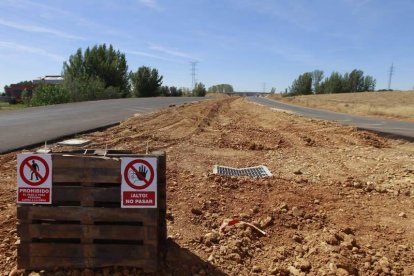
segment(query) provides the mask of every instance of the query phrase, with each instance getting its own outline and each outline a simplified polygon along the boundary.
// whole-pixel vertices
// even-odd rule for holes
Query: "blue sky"
[[[377,79],[377,88],[387,88],[388,71],[392,61],[396,67],[392,88],[405,90],[412,89],[414,85],[414,1],[410,0],[210,0],[75,0],[68,1],[58,0],[0,0],[0,92],[5,85],[23,80],[30,80],[40,76],[61,73],[63,62],[78,49],[103,43],[111,44],[126,54],[129,68],[134,71],[143,65],[157,68],[164,77],[164,84],[185,87],[191,87],[191,61],[197,61],[197,80],[208,86],[221,83],[231,83],[237,91],[262,91],[265,83],[266,91],[275,86],[278,91],[284,90],[300,73],[320,68],[327,75],[334,71],[345,72],[358,68]]]

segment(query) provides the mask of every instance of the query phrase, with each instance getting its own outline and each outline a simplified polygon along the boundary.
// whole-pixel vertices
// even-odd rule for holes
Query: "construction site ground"
[[[168,246],[166,266],[160,270],[159,275],[414,275],[414,143],[398,140],[390,140],[368,132],[330,122],[299,117],[251,103],[247,99],[230,97],[211,100],[167,108],[155,113],[135,116],[115,127],[81,136],[94,141],[86,148],[106,148],[131,150],[135,153],[145,153],[148,144],[149,151],[164,149],[167,153],[167,200]],[[139,275],[139,270],[132,268],[114,267],[91,270],[67,270],[58,268],[53,271],[36,272],[16,270],[16,171],[16,152],[0,156],[0,269],[3,275],[37,274],[44,275]],[[211,170],[215,164],[241,168],[259,165],[266,165],[274,175],[266,178],[233,177],[214,175]],[[234,218],[252,224],[266,232],[265,236],[249,225],[242,223],[220,228],[224,222]],[[53,146],[53,151],[68,150],[64,147]]]

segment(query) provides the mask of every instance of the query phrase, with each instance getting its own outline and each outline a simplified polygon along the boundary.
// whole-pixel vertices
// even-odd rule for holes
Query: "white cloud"
[[[69,11],[62,8],[56,7],[28,0],[4,0],[3,4],[0,0],[0,5],[4,4],[5,5],[13,7],[17,9],[22,9],[27,11],[31,11],[36,10],[39,17],[52,22],[63,19],[73,23],[79,26],[84,27],[95,33],[103,33],[115,36],[120,36],[124,37],[131,38],[131,36],[122,30],[117,29],[110,26],[99,24],[77,14]]]
[[[163,46],[154,44],[150,44],[149,47],[150,50],[156,51],[172,56],[189,59],[194,60],[196,59],[189,53],[183,52],[179,50],[175,49],[171,49]]]
[[[140,3],[145,6],[153,9],[159,9],[158,2],[157,4],[156,0],[138,0],[139,2]]]
[[[52,35],[64,38],[76,40],[83,40],[84,38],[74,35],[73,35],[57,30],[40,26],[30,25],[18,23],[1,19],[0,20],[0,25],[2,25],[11,28],[33,33],[43,33]]]
[[[0,41],[0,49],[5,49],[17,52],[20,52],[34,54],[50,58],[51,59],[62,62],[65,60],[65,57],[55,54],[45,50],[45,49],[33,47],[11,42],[4,41]]]
[[[170,58],[157,55],[145,52],[132,50],[127,50],[126,53],[134,55],[148,57],[161,60],[173,62],[180,63],[186,63],[184,62],[176,59],[172,59]]]

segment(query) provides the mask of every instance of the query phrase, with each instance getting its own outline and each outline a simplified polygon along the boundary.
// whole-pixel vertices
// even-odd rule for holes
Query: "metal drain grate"
[[[242,176],[261,177],[272,176],[271,172],[269,170],[266,166],[260,166],[245,168],[239,168],[241,169],[229,167],[217,165],[215,165],[213,169],[213,173],[222,175],[235,176]]]

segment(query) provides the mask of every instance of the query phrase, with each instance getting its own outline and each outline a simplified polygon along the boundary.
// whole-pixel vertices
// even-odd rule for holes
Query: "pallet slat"
[[[18,255],[24,257],[24,256],[39,257],[49,257],[80,258],[125,258],[148,259],[156,255],[156,251],[154,247],[155,246],[130,244],[83,244],[61,243],[28,243],[22,242],[18,247]]]
[[[108,208],[82,207],[63,207],[55,206],[57,207],[41,206],[18,206],[17,211],[17,217],[20,223],[30,223],[34,220],[45,220],[47,219],[59,221],[77,221],[90,220],[94,222],[104,221],[107,222],[142,222],[144,226],[157,226],[158,213],[157,209],[122,209],[118,208],[114,209]]]
[[[35,238],[50,239],[96,239],[119,240],[129,240],[133,241],[142,240],[146,244],[154,244],[157,238],[156,234],[154,231],[153,227],[149,227],[128,225],[108,225],[81,225],[65,224],[61,225],[57,224],[18,224],[17,229],[17,233],[22,241],[30,241]]]
[[[111,258],[107,259],[103,258],[72,258],[58,257],[38,257],[18,256],[17,261],[18,267],[29,267],[32,269],[53,269],[57,267],[70,268],[92,268],[99,267],[116,266],[120,266],[139,267],[148,272],[157,270],[157,259],[147,259],[125,258]]]
[[[75,168],[57,168],[53,167],[53,183],[70,182],[76,183],[80,182],[97,183],[120,183],[121,179],[121,175],[120,168],[116,169],[94,168],[87,168],[83,169]]]
[[[53,200],[54,202],[77,201],[81,201],[83,194],[87,194],[91,196],[94,201],[99,202],[120,202],[121,196],[120,187],[108,187],[110,188],[102,187],[92,187],[70,186],[56,186],[52,188]]]
[[[165,215],[166,211],[166,159],[165,152],[155,152],[149,155],[124,154],[121,152],[104,157],[78,154],[52,154],[53,167],[52,182],[52,204],[43,206],[39,205],[21,205],[17,207],[17,216],[18,220],[17,233],[20,238],[20,242],[17,246],[18,255],[17,260],[18,268],[29,269],[83,268],[95,268],[109,266],[130,266],[139,268],[146,272],[156,272],[159,265],[165,253],[166,227]],[[153,157],[157,158],[158,170],[158,204],[157,208],[139,209],[130,208],[120,209],[121,194],[120,187],[121,180],[120,161],[121,157],[134,157],[138,158]]]

